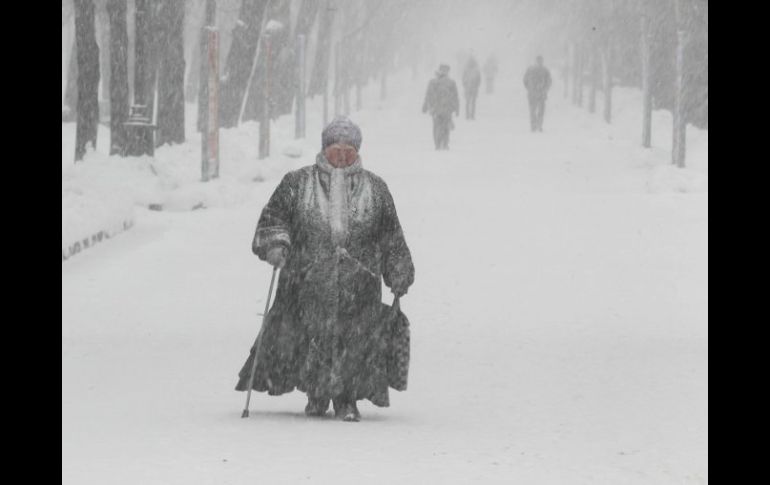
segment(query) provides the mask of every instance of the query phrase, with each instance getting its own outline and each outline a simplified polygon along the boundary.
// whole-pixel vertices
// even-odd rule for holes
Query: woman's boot
[[[308,396],[308,402],[305,409],[305,414],[308,416],[320,417],[325,415],[328,409],[329,405],[329,398],[315,398]]]
[[[353,422],[357,422],[361,420],[361,415],[357,408],[356,400],[345,397],[338,397],[333,399],[333,403],[335,412],[335,417],[344,421]]]

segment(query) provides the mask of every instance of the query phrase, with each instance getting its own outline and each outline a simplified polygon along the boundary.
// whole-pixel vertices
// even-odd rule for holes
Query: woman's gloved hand
[[[268,250],[266,255],[266,259],[268,263],[275,267],[282,268],[285,266],[286,260],[286,248],[282,246],[277,246]]]
[[[406,294],[408,290],[408,286],[403,282],[398,281],[394,281],[391,287],[391,291],[395,297],[399,298]]]

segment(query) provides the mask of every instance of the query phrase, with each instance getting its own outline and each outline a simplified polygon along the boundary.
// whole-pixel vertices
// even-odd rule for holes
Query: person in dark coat
[[[459,115],[459,99],[457,85],[449,76],[450,66],[441,63],[434,79],[429,82],[422,109],[423,113],[430,113],[433,118],[433,135],[436,150],[448,150],[449,133],[453,128],[452,113]]]
[[[337,118],[323,130],[321,151],[313,164],[286,174],[262,211],[251,248],[259,258],[281,269],[275,299],[258,339],[258,349],[253,348],[240,373],[236,390],[247,391],[250,371],[256,352],[257,364],[252,389],[278,395],[297,389],[307,394],[306,415],[324,416],[332,400],[336,416],[347,421],[358,421],[360,417],[356,402],[366,398],[377,406],[389,406],[387,366],[387,331],[381,315],[381,281],[398,297],[403,296],[414,281],[414,268],[392,197],[384,180],[363,167],[359,154],[362,138],[359,128],[346,118]]]
[[[536,59],[536,64],[528,68],[524,77],[524,84],[528,92],[528,97],[530,113],[531,131],[542,131],[546,97],[552,82],[550,73],[543,63],[543,57],[538,55]]]
[[[472,55],[466,64],[463,74],[463,84],[466,103],[466,119],[475,119],[476,103],[481,82],[481,71],[478,62]]]
[[[484,73],[486,89],[486,94],[492,94],[494,91],[494,83],[496,75],[497,75],[498,67],[497,59],[495,55],[490,55],[487,59],[484,65]]]

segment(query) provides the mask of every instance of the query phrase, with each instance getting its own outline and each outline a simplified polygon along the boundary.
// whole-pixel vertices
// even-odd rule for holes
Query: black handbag
[[[409,322],[406,316],[401,311],[398,297],[395,297],[392,306],[383,305],[385,315],[387,332],[389,336],[389,342],[387,360],[387,370],[389,386],[396,390],[401,391],[406,390],[407,386],[410,356],[410,335]]]

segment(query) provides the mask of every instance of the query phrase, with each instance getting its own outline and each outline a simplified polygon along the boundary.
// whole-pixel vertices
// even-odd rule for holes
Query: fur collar
[[[321,151],[316,158],[316,165],[324,174],[330,175],[333,170],[343,170],[346,177],[354,175],[359,173],[363,170],[360,155],[354,163],[347,167],[342,168],[338,169],[332,166],[329,162],[325,157]]]

